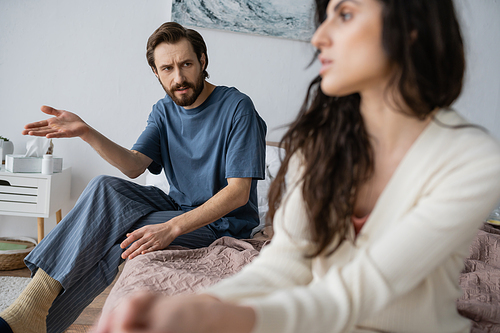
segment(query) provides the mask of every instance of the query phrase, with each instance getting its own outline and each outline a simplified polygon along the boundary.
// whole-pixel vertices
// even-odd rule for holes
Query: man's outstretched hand
[[[44,120],[27,124],[22,133],[23,135],[40,136],[48,138],[60,138],[79,137],[88,132],[89,127],[80,117],[73,113],[62,110],[58,110],[48,106],[42,106],[41,111],[54,117]]]

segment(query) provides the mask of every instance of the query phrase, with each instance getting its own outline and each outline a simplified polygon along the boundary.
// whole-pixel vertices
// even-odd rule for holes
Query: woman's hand
[[[93,333],[125,333],[129,332],[172,333],[249,333],[255,324],[255,312],[250,308],[222,302],[210,295],[194,295],[170,297],[143,292],[131,297],[123,302],[115,309],[109,313],[104,313]]]
[[[132,259],[138,255],[164,249],[176,238],[180,235],[180,231],[175,228],[176,223],[173,221],[181,216],[172,219],[165,223],[149,225],[142,227],[126,235],[128,237],[119,245],[124,249],[130,245],[130,247],[122,253],[122,259]]]
[[[58,110],[48,106],[42,106],[41,111],[54,117],[45,120],[32,123],[26,125],[22,133],[23,135],[44,136],[47,138],[64,138],[84,136],[89,130],[89,126],[77,115],[67,111],[62,110]]]

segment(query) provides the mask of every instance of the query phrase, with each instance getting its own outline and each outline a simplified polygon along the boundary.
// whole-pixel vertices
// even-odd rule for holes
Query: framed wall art
[[[313,0],[304,0],[172,0],[172,20],[186,26],[193,26],[214,29],[221,29],[236,32],[256,34],[305,41],[309,41],[314,32],[313,11],[314,7]]]

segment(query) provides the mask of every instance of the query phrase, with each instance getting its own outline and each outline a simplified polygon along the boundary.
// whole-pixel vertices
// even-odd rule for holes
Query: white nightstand
[[[71,172],[71,168],[65,168],[62,172],[49,175],[45,175],[38,173],[13,173],[5,171],[3,165],[0,171],[0,215],[9,215],[18,216],[37,217],[38,223],[38,243],[44,238],[44,219],[55,213],[57,224],[62,219],[61,212],[61,208],[65,202],[69,199],[70,194]]]

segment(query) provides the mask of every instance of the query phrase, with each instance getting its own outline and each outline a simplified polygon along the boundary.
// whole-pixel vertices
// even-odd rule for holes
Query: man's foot
[[[0,313],[0,333],[37,333],[46,332],[46,319],[49,310],[54,300],[62,289],[61,284],[45,273],[42,269],[38,269],[32,280],[16,300],[6,309]]]

